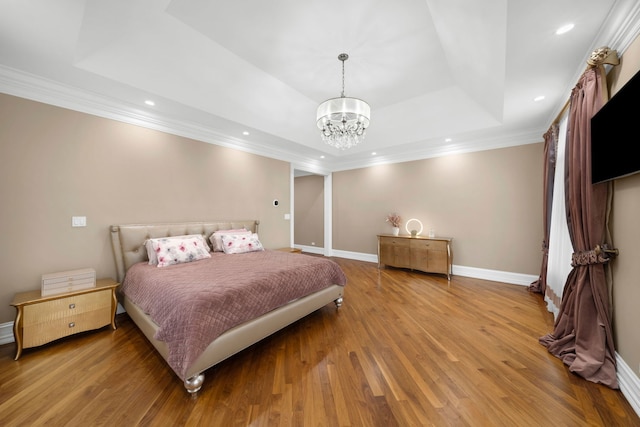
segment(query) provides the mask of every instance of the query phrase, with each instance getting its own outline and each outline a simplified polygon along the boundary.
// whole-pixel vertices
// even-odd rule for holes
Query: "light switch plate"
[[[86,225],[86,217],[84,216],[73,216],[72,219],[72,227],[85,227]]]

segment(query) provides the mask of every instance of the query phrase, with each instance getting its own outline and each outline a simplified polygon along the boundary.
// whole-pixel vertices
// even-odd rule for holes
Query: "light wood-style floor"
[[[442,276],[392,269],[378,270],[376,264],[336,258],[349,278],[343,307],[338,310],[331,304],[207,371],[206,380],[196,399],[188,396],[182,384],[127,317],[119,314],[117,331],[106,329],[70,338],[36,349],[26,349],[19,361],[14,361],[14,344],[0,346],[0,426],[122,426],[141,425],[180,426],[511,426],[639,426],[640,421],[620,391],[591,383],[572,374],[536,340],[552,330],[552,316],[545,309],[539,295],[529,293],[524,287],[453,276],[450,286]]]

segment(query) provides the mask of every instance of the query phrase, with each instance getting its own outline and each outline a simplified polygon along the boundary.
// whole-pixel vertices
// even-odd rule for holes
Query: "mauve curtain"
[[[545,295],[549,247],[549,241],[551,218],[551,211],[553,195],[554,178],[555,172],[556,151],[558,136],[558,124],[554,123],[544,135],[544,154],[543,189],[544,193],[543,204],[543,215],[544,239],[542,243],[543,258],[539,278],[529,286],[529,291],[540,293]]]
[[[607,98],[606,76],[602,64],[587,69],[571,93],[567,141],[565,181],[568,225],[573,246],[572,269],[565,284],[561,307],[552,333],[540,338],[540,342],[553,354],[563,360],[570,370],[588,380],[618,389],[616,372],[615,351],[612,332],[608,289],[604,264],[608,260],[594,248],[604,243],[606,222],[608,184],[591,184],[590,119],[602,106]]]

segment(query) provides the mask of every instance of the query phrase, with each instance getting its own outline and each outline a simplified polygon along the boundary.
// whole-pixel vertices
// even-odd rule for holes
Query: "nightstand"
[[[43,297],[40,290],[29,291],[16,294],[11,305],[15,307],[17,311],[13,329],[16,346],[15,361],[19,358],[24,348],[36,347],[66,336],[111,325],[112,330],[116,330],[115,317],[117,306],[116,289],[120,284],[111,279],[101,279],[96,281],[96,286],[92,288]]]

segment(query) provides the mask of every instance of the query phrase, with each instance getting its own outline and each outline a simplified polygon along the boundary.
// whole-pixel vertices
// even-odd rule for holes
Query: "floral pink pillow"
[[[223,252],[222,241],[222,235],[228,235],[232,234],[234,235],[238,234],[243,235],[249,235],[253,233],[249,230],[243,229],[230,229],[228,230],[219,230],[213,233],[210,237],[210,241],[212,245],[214,252]]]
[[[148,265],[158,265],[157,253],[153,246],[153,242],[162,239],[173,239],[196,238],[201,239],[203,245],[209,253],[211,249],[206,241],[205,236],[198,234],[191,235],[170,236],[163,238],[157,238],[147,239],[144,244],[146,249],[148,258],[149,260]]]
[[[259,251],[263,251],[264,249],[256,233],[251,234],[222,234],[222,243],[223,251],[227,254],[235,254]]]
[[[156,254],[158,267],[163,267],[175,264],[190,262],[211,257],[208,248],[200,236],[187,236],[183,238],[168,238],[150,239],[152,248]]]

